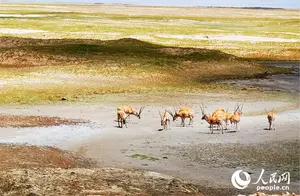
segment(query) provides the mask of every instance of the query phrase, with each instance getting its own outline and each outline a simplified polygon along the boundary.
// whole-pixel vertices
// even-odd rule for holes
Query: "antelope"
[[[271,112],[266,109],[265,110],[267,114],[267,118],[269,123],[269,130],[273,129],[272,128],[272,124],[274,128],[275,131],[275,123],[274,125],[275,118],[274,107]]]
[[[243,106],[244,104],[241,105],[241,109],[239,104],[237,104],[237,106],[235,108],[234,112],[229,118],[230,122],[235,125],[235,130],[238,131],[238,125],[240,121],[240,117],[242,113]]]
[[[163,114],[158,110],[161,120],[161,127],[162,125],[164,130],[170,129],[169,130],[171,129],[170,124],[170,118],[167,111],[165,110]]]
[[[217,131],[221,126],[222,133],[223,135],[223,128],[222,121],[224,121],[223,117],[218,115],[213,116],[205,114],[204,109],[203,103],[202,106],[200,106],[201,111],[203,116],[202,117],[202,118],[200,119],[205,120],[209,123],[210,127],[211,134],[213,134],[213,125],[217,125]]]
[[[124,111],[128,116],[129,117],[130,115],[134,115],[135,116],[139,119],[141,118],[141,114],[145,107],[146,106],[142,106],[139,111],[138,113],[134,108],[133,108],[129,106],[120,106],[122,107],[118,107],[117,110],[118,111]]]
[[[220,113],[225,113],[225,110],[221,108],[220,108],[216,109],[216,111],[211,115],[214,115]]]
[[[230,113],[226,111],[225,116],[225,121],[226,125],[225,130],[229,129],[228,128],[228,125],[230,121],[231,116],[235,115],[232,113]]]
[[[117,114],[118,127],[123,128],[123,123],[127,129],[127,127],[126,120],[129,115],[124,112],[123,110],[119,110],[118,109]]]
[[[179,116],[181,119],[181,124],[184,128],[185,124],[185,118],[189,118],[190,119],[189,124],[190,125],[193,120],[194,116],[193,112],[191,108],[182,108],[177,111],[174,108],[174,113],[170,112],[172,111],[166,110],[172,117],[174,122]]]
[[[221,108],[218,108],[212,115],[212,117],[218,117],[223,119],[225,123],[225,130],[229,129],[228,128],[227,126],[231,115],[232,115],[234,114],[228,113],[228,108],[225,112],[225,110]]]

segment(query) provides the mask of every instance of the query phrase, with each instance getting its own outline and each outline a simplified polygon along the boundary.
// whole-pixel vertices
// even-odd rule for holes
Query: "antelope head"
[[[174,121],[179,117],[181,116],[179,114],[178,111],[175,110],[175,109],[174,107],[174,112],[173,121]]]
[[[201,103],[200,107],[202,115],[202,118],[200,119],[205,120],[209,117],[205,114],[204,105]]]
[[[270,113],[274,113],[274,108],[270,111],[272,112],[268,111],[265,107],[266,114],[268,115]]]
[[[244,102],[242,104],[238,106],[238,112],[240,116],[242,113]],[[240,106],[241,106],[241,107],[240,108]]]
[[[174,113],[169,110],[166,110],[166,112],[168,112],[172,117],[174,122],[178,116],[178,114],[176,110],[174,108]]]
[[[139,120],[141,118],[141,114],[142,112],[146,106],[142,106],[139,111],[138,113],[137,111],[135,115],[138,117]]]
[[[265,107],[266,114],[268,114],[269,113],[267,109]]]
[[[236,105],[234,110],[234,114],[238,114],[241,115],[242,113],[242,111],[244,103],[240,104],[236,103],[238,104]]]

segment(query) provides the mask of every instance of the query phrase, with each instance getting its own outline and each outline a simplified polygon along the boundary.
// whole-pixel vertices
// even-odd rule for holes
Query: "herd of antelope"
[[[227,130],[229,124],[234,127],[236,132],[239,131],[239,123],[241,119],[242,111],[244,104],[239,104],[237,103],[234,109],[233,113],[231,113],[226,110],[219,108],[210,115],[210,114],[205,113],[205,108],[203,104],[199,105],[202,113],[202,120],[204,120],[208,123],[210,128],[211,133],[212,135],[215,126],[217,130],[221,130],[224,134],[224,129]],[[164,112],[158,111],[160,117],[161,125],[164,130],[171,129],[171,120],[174,122],[177,118],[181,118],[181,126],[184,127],[185,125],[185,119],[190,118],[189,125],[191,125],[194,119],[194,111],[190,108],[181,108],[178,110],[174,110],[174,112],[168,110],[164,110]],[[141,118],[141,114],[145,107],[146,106],[142,106],[139,110],[139,112],[133,108],[129,106],[122,106],[117,108],[117,117],[118,127],[123,128],[123,124],[127,129],[127,119],[129,119],[130,115],[134,115],[139,119]],[[269,130],[274,129],[275,131],[275,127],[274,123],[275,119],[274,109],[271,111],[267,111],[265,108],[269,125]]]

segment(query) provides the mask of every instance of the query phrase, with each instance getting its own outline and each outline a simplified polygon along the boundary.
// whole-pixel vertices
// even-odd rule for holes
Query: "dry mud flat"
[[[1,185],[13,190],[12,191],[4,192],[4,195],[26,195],[31,193],[31,195],[175,195],[202,195],[195,186],[178,179],[153,172],[142,171],[110,168],[94,169],[77,169],[58,169],[44,168],[42,169],[18,169],[7,172],[0,172],[2,180],[7,183]]]
[[[203,186],[197,186],[177,178],[155,172],[149,171],[130,169],[102,168],[95,168],[95,162],[66,151],[51,147],[44,147],[17,145],[8,145],[0,144],[0,194],[4,196],[21,195],[31,196],[46,195],[81,195],[83,196],[92,195],[176,195],[180,196],[187,195],[234,195],[234,193],[224,193],[224,189],[213,189]],[[257,193],[252,196],[264,196],[268,194]],[[294,196],[296,195],[287,193],[280,195],[289,196]],[[35,159],[38,155],[39,159]]]
[[[203,195],[198,190],[196,186],[176,178],[154,172],[109,168],[93,168],[95,165],[92,161],[75,155],[71,153],[51,147],[21,146],[17,145],[8,145],[0,144],[0,195],[29,195],[33,196],[42,195],[164,195],[168,194],[183,195]]]

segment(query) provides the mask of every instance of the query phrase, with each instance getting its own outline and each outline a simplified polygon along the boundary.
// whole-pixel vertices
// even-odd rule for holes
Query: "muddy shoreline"
[[[259,88],[263,90],[281,91],[286,92],[297,95],[300,91],[299,80],[299,71],[300,65],[299,61],[263,61],[261,62],[257,62],[267,66],[272,66],[291,69],[290,70],[290,72],[286,74],[282,74],[272,75],[267,74],[263,75],[256,79],[238,80],[232,80],[224,81],[224,83],[232,85],[236,85],[240,87],[251,88]]]

